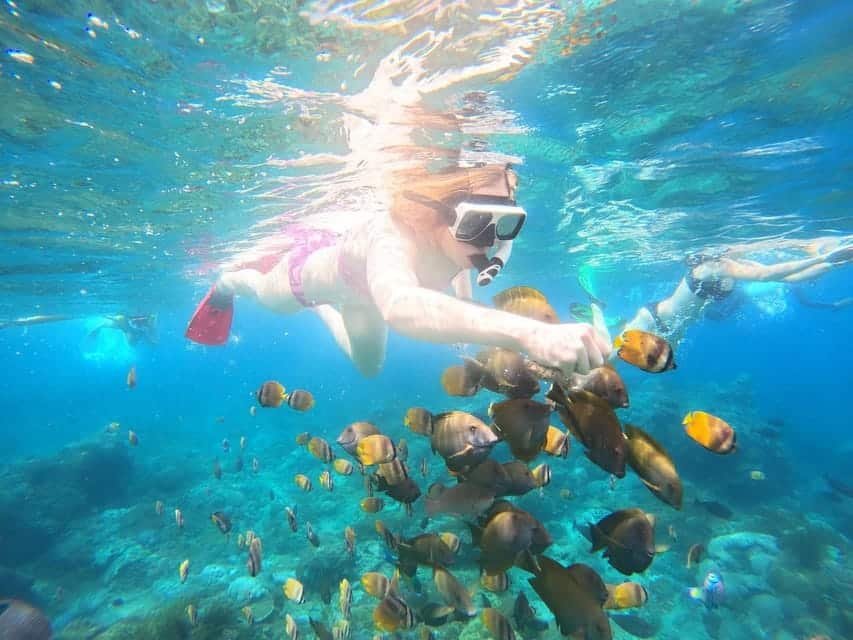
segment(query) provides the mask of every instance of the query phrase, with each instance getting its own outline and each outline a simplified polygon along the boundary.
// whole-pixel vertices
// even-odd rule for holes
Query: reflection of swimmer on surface
[[[223,344],[229,336],[235,294],[253,297],[266,307],[285,315],[309,306],[321,317],[339,345],[363,374],[376,375],[384,360],[388,326],[411,338],[446,344],[475,343],[522,351],[543,364],[582,373],[601,365],[611,348],[588,324],[549,324],[468,302],[471,295],[470,268],[478,271],[481,285],[494,278],[509,258],[511,246],[527,215],[516,203],[516,175],[508,166],[509,158],[487,153],[462,163],[458,153],[440,145],[444,141],[455,149],[466,122],[479,132],[495,126],[494,114],[486,112],[475,122],[479,107],[460,114],[431,112],[426,100],[433,97],[446,105],[450,89],[462,85],[461,92],[486,99],[487,92],[472,93],[472,82],[499,82],[514,75],[531,59],[563,15],[551,6],[496,7],[494,14],[463,3],[456,8],[452,25],[438,3],[430,3],[421,11],[407,17],[400,38],[409,38],[379,60],[369,85],[356,95],[319,93],[267,82],[251,84],[251,97],[268,102],[290,100],[305,104],[309,99],[340,109],[348,150],[346,154],[319,153],[274,162],[279,168],[337,167],[333,173],[282,181],[272,196],[287,195],[309,184],[312,204],[305,207],[328,224],[316,224],[298,208],[281,217],[289,222],[283,234],[264,234],[263,245],[281,244],[270,251],[259,250],[234,268],[226,267],[191,319],[186,337],[204,344]],[[364,23],[328,7],[312,20],[334,19],[353,29],[365,28]],[[333,215],[350,194],[356,205],[341,215]],[[468,21],[456,18],[469,11]]]
[[[698,320],[711,304],[720,303],[731,295],[737,282],[767,282],[798,283],[814,279],[837,267],[853,262],[853,236],[827,237],[801,241],[791,240],[767,241],[733,246],[716,255],[701,253],[687,258],[688,272],[681,280],[671,296],[642,307],[626,326],[667,335],[671,341],[678,342],[688,326]],[[809,257],[768,264],[746,258],[750,254],[777,250],[795,250]]]
[[[159,336],[157,330],[157,314],[131,316],[118,314],[105,316],[106,321],[97,327],[89,333],[89,339],[95,339],[103,329],[118,330],[124,334],[128,344],[133,345],[141,341],[156,345],[159,341]]]
[[[22,317],[4,321],[0,321],[0,329],[3,329],[11,327],[22,326],[26,327],[31,325],[44,324],[69,320],[74,319],[73,316],[61,315],[35,315],[33,316]]]

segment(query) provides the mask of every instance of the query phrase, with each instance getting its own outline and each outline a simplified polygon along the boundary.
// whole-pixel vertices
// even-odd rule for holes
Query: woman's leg
[[[265,307],[273,311],[286,314],[293,313],[301,309],[302,305],[295,297],[290,289],[288,265],[288,259],[284,258],[267,273],[252,269],[243,269],[232,272],[226,272],[221,275],[214,288],[214,294],[210,301],[214,304],[221,302],[229,303],[235,295],[252,298]]]
[[[385,357],[385,348],[387,340],[387,328],[379,312],[371,308],[360,306],[345,307],[342,314],[329,305],[320,305],[312,309],[320,316],[338,345],[350,359],[359,371],[366,376],[374,376],[380,372]]]
[[[223,273],[198,306],[190,320],[185,335],[189,340],[206,345],[221,345],[228,341],[233,318],[233,300],[235,295],[247,296],[255,299],[266,307],[280,313],[292,313],[301,307],[291,293],[287,281],[287,273],[286,260],[283,260],[266,274],[254,269],[243,269],[236,271]]]
[[[347,334],[349,338],[350,352],[350,358],[358,370],[365,376],[374,376],[378,374],[384,364],[388,328],[379,311],[373,307],[361,306],[343,306],[342,315]]]
[[[214,287],[215,294],[210,301],[215,304],[220,301],[224,301],[237,295],[253,298],[259,298],[258,293],[262,287],[262,279],[264,274],[258,271],[251,269],[243,269],[233,272],[225,272],[221,274]]]

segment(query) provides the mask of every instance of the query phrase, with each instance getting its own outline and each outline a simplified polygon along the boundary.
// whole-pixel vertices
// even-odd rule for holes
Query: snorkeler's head
[[[704,250],[690,254],[685,259],[685,263],[688,268],[692,269],[704,263],[717,261],[723,256],[724,252],[719,250],[705,249]]]
[[[486,165],[468,168],[453,167],[439,172],[430,172],[425,169],[409,170],[397,173],[394,177],[391,217],[417,234],[429,233],[444,227],[461,226],[457,210],[460,205],[486,204],[514,207],[518,178],[509,165]],[[470,243],[477,241],[478,228],[465,226],[454,234],[457,239]],[[475,223],[472,217],[468,222]]]
[[[485,285],[494,278],[508,259],[512,241],[519,233],[526,218],[526,211],[516,205],[517,176],[509,165],[486,165],[469,168],[453,168],[439,173],[408,172],[397,190],[391,213],[393,219],[411,230],[422,240],[440,248],[445,254],[462,268],[476,268],[480,274],[478,281]]]

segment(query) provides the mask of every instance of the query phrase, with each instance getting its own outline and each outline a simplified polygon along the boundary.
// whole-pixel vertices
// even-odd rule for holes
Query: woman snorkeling
[[[476,269],[481,285],[492,280],[509,259],[512,243],[525,222],[527,212],[516,204],[517,176],[509,166],[488,165],[470,168],[456,167],[433,173],[418,167],[399,172],[391,179],[389,210],[341,235],[293,226],[293,245],[276,260],[262,260],[248,268],[223,273],[194,313],[186,333],[188,339],[205,344],[223,344],[231,327],[234,295],[253,297],[264,306],[280,313],[292,313],[308,306],[320,316],[339,345],[364,375],[376,375],[383,364],[388,326],[411,338],[443,343],[477,343],[524,352],[541,364],[584,373],[603,364],[611,345],[587,323],[549,324],[464,301],[470,296],[469,269]],[[443,293],[452,286],[454,296]]]
[[[645,330],[666,335],[675,342],[679,340],[687,326],[698,320],[709,305],[723,301],[731,295],[737,282],[768,282],[799,283],[812,280],[839,266],[853,262],[853,236],[819,237],[811,240],[775,240],[730,246],[719,254],[701,253],[687,258],[688,271],[668,298],[643,306],[625,327]],[[751,255],[779,251],[793,251],[807,257],[766,264],[747,257]]]
[[[241,268],[226,269],[195,312],[185,335],[203,344],[223,344],[230,330],[234,295],[249,296],[278,313],[292,313],[308,306],[323,319],[336,341],[363,374],[376,375],[384,360],[388,326],[411,338],[442,343],[477,343],[520,351],[544,365],[583,372],[603,364],[611,345],[588,324],[549,324],[472,303],[469,269],[477,270],[479,284],[488,284],[508,261],[513,241],[523,226],[527,214],[516,202],[517,176],[506,164],[514,160],[487,152],[461,163],[456,150],[466,135],[496,133],[511,125],[509,115],[496,118],[485,106],[489,93],[471,90],[508,80],[525,67],[564,16],[558,6],[528,3],[485,11],[477,5],[454,6],[452,23],[442,5],[433,3],[401,16],[405,28],[390,34],[384,21],[376,22],[369,8],[341,11],[331,6],[317,9],[311,20],[332,20],[345,29],[373,29],[395,42],[375,66],[372,78],[361,91],[353,95],[308,91],[269,80],[249,85],[250,99],[266,104],[286,101],[310,111],[320,106],[340,112],[347,154],[311,153],[275,162],[276,168],[297,169],[297,177],[283,179],[270,197],[309,192],[314,216],[289,208],[285,234],[263,234],[269,245],[283,239],[283,246]],[[442,111],[435,105],[452,105],[455,89],[461,95],[476,96],[467,109]],[[350,194],[355,216],[331,215],[347,200]],[[308,167],[336,167],[335,173],[305,177]]]

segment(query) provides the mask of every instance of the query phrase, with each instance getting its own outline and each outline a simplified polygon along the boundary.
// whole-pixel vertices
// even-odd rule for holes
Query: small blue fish
[[[707,608],[712,609],[716,608],[723,602],[725,591],[725,587],[721,574],[714,572],[709,572],[704,579],[702,587],[694,587],[689,589],[689,595],[692,599],[703,602]]]

